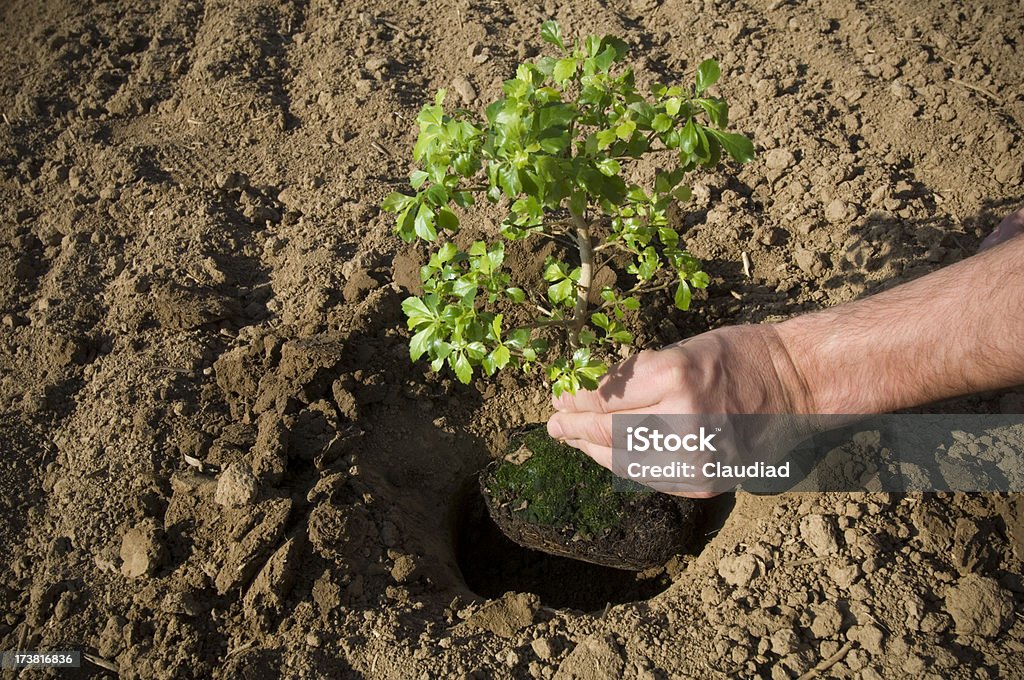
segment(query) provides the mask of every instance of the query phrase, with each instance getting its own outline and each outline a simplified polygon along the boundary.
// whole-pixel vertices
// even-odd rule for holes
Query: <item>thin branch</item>
[[[574,328],[578,331],[583,328],[587,320],[588,302],[593,273],[593,247],[591,241],[590,226],[582,215],[578,215],[574,213],[573,218],[576,225],[577,245],[579,249],[581,262],[580,275],[577,287],[577,298],[572,319]]]

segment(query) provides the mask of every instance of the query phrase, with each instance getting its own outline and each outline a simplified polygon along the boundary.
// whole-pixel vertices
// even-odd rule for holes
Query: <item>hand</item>
[[[811,413],[811,402],[806,388],[775,329],[770,325],[723,327],[656,351],[645,351],[612,368],[596,390],[563,395],[552,402],[557,411],[548,421],[549,434],[588,454],[600,464],[612,470],[612,414],[619,413],[681,414]],[[697,492],[685,495],[706,496],[715,494]]]
[[[1024,208],[1021,208],[1005,217],[1000,223],[981,243],[979,250],[982,251],[1004,242],[1024,232]]]

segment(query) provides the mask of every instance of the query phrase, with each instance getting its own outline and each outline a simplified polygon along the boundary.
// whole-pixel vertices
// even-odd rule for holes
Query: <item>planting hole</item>
[[[487,598],[497,598],[510,591],[535,593],[546,607],[568,608],[586,611],[598,611],[609,605],[648,599],[665,590],[672,583],[664,571],[645,579],[635,572],[610,568],[568,558],[556,556],[522,547],[505,536],[489,516],[475,478],[462,503],[456,547],[459,567],[467,585],[474,593]]]

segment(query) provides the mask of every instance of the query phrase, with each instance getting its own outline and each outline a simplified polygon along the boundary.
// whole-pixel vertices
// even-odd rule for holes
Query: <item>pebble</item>
[[[799,638],[794,630],[790,628],[784,628],[775,632],[771,637],[771,647],[773,652],[781,656],[785,656],[794,653],[799,649],[800,643]]]
[[[835,199],[826,206],[824,212],[824,216],[827,221],[835,223],[841,222],[846,220],[851,212],[849,204],[840,199]]]
[[[794,261],[800,270],[809,275],[816,276],[822,272],[823,268],[822,262],[818,253],[803,249],[796,249],[793,254]]]
[[[813,616],[810,627],[811,631],[815,638],[819,639],[832,638],[840,633],[842,621],[842,614],[834,602],[825,602],[812,608]]]
[[[877,656],[883,654],[883,649],[882,645],[884,638],[884,632],[876,625],[868,622],[868,624],[851,627],[846,636],[847,640],[857,643],[869,654],[873,656]]]
[[[477,93],[471,82],[463,75],[459,75],[454,78],[452,82],[452,88],[459,96],[465,105],[470,105],[477,99]]]
[[[232,463],[222,472],[218,480],[217,488],[213,499],[217,504],[228,507],[237,507],[250,504],[256,497],[258,493],[258,482],[250,467],[243,463]]]
[[[838,531],[836,524],[833,518],[815,514],[803,518],[800,523],[800,535],[803,542],[818,556],[824,556],[838,553],[840,549]]]
[[[533,651],[540,660],[545,661],[550,660],[555,654],[551,640],[548,638],[543,637],[535,639],[531,643],[531,647]]]
[[[394,560],[394,564],[391,570],[391,574],[395,581],[399,583],[406,583],[410,581],[416,572],[417,566],[413,557],[405,554],[400,554]]]
[[[768,151],[765,155],[765,164],[769,169],[776,170],[783,170],[792,166],[796,160],[794,156],[789,150],[778,148]]]
[[[718,567],[718,573],[730,586],[745,587],[760,573],[760,562],[755,556],[748,553],[737,555],[727,555],[720,560]]]
[[[161,531],[155,520],[147,519],[124,534],[120,550],[120,557],[122,561],[121,570],[122,574],[129,578],[136,578],[153,575],[161,565],[166,556],[166,548],[163,543]]]

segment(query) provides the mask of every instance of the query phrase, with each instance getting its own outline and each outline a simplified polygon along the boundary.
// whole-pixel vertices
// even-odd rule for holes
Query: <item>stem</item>
[[[572,214],[576,227],[577,245],[580,251],[581,267],[581,272],[577,287],[577,298],[572,320],[572,326],[577,334],[586,323],[587,317],[589,294],[592,281],[593,269],[593,247],[591,241],[590,226],[582,215]],[[572,339],[575,345],[575,333]]]

